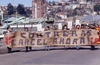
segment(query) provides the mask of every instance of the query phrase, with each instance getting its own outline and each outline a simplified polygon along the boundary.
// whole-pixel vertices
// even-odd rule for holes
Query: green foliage
[[[17,10],[18,14],[22,15],[26,15],[26,11],[25,10],[24,5],[20,4],[17,6]]]
[[[100,12],[100,5],[95,5],[94,7],[94,11],[98,12],[99,10]]]
[[[32,12],[30,9],[26,9],[26,16],[29,17],[31,16]]]
[[[13,6],[10,2],[7,7],[7,14],[10,15],[14,14],[15,12],[15,11]]]

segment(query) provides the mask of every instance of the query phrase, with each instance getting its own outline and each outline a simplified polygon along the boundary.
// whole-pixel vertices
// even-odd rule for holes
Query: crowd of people
[[[83,25],[79,26],[81,25],[75,25],[77,26],[73,25],[71,29],[71,30],[76,29],[95,29],[100,27],[99,25],[96,25],[96,26],[92,24],[88,25],[81,24]],[[45,31],[54,30],[58,30],[57,26],[54,25],[52,28],[50,26],[46,26],[45,29]],[[32,47],[30,46],[26,46],[26,52],[31,51],[32,51]],[[8,25],[6,34],[12,32],[12,30],[10,26],[9,27]],[[64,25],[62,28],[62,30],[70,30],[67,25]],[[8,52],[9,53],[13,52],[12,51],[11,52],[12,48],[8,47],[7,46]],[[26,26],[24,29],[25,32],[28,32],[28,28]],[[8,40],[7,45],[9,42]],[[12,44],[12,42],[9,43]]]
[[[65,25],[63,25],[62,30],[68,30],[79,29],[95,29],[100,27],[100,25],[92,25],[94,24],[86,25],[85,24],[79,25],[73,25],[71,28],[71,29],[68,28],[67,24]],[[45,31],[50,30],[58,30],[58,27],[54,25],[51,29],[51,26],[47,26],[45,27]]]

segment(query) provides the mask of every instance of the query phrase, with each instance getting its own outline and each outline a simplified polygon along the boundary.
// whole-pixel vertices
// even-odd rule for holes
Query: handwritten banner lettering
[[[99,36],[97,33],[98,33],[98,30],[87,29],[83,29],[79,30],[75,29],[77,30],[54,30],[42,32],[31,32],[19,31],[15,32],[15,35],[13,39],[13,45],[12,43],[13,47],[23,47],[28,46],[37,47],[52,46],[56,46],[54,45],[59,46],[65,45],[63,46],[76,45],[74,46],[79,45],[91,45],[91,42],[93,42],[100,37]],[[4,36],[7,37],[7,35]]]

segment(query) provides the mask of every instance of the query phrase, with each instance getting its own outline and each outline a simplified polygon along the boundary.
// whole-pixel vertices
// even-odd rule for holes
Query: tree
[[[10,15],[14,14],[15,12],[15,11],[13,6],[10,2],[7,7],[7,14]]]
[[[99,14],[100,9],[100,5],[95,5],[94,7],[94,11],[98,12],[96,13]]]
[[[56,5],[54,0],[52,3],[54,5]]]
[[[100,9],[100,5],[95,5],[94,7],[94,11],[98,12],[96,13],[99,14]]]
[[[26,16],[29,17],[31,16],[32,12],[30,9],[26,9]]]
[[[20,4],[17,6],[17,10],[18,14],[22,15],[26,15],[26,11],[25,10],[24,5]]]

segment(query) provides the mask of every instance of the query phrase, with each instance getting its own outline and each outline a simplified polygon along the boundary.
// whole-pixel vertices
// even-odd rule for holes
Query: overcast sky
[[[26,6],[31,6],[32,4],[32,0],[0,0],[0,7],[2,5],[3,6],[7,6],[8,3],[11,3],[16,6],[20,3],[20,4],[24,4]],[[58,0],[46,0],[49,1],[60,1]]]

